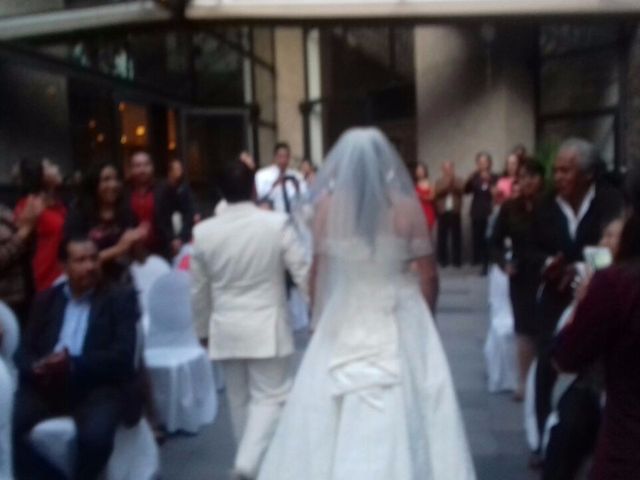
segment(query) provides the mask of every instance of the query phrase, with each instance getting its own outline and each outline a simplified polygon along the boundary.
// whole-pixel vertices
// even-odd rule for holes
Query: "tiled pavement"
[[[521,405],[513,402],[508,394],[491,394],[487,393],[482,348],[487,325],[486,286],[484,280],[473,271],[443,271],[438,319],[438,323],[448,355],[457,389],[476,466],[479,480],[534,480],[538,477],[526,469],[527,451],[522,430]],[[222,401],[220,411],[215,423],[204,429],[196,436],[177,435],[170,438],[162,448],[162,480],[226,480],[232,461],[234,448],[231,440],[229,419],[226,404]]]

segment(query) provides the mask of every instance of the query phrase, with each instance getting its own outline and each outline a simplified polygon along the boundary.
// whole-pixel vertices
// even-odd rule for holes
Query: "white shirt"
[[[587,193],[584,197],[580,207],[577,212],[562,198],[559,196],[556,197],[556,201],[566,218],[569,231],[572,240],[575,240],[580,223],[587,213],[595,197],[596,191],[595,186],[591,186]]]
[[[88,327],[91,304],[91,300],[92,291],[79,298],[74,298],[67,283],[64,287],[64,292],[68,299],[64,314],[63,324],[60,332],[59,339],[54,349],[54,352],[61,352],[66,348],[71,356],[79,356],[82,352]]]
[[[294,169],[287,169],[285,173],[286,180],[283,184],[275,185],[280,176],[280,170],[275,164],[258,170],[255,177],[255,184],[258,200],[261,201],[265,199],[270,201],[273,205],[274,210],[283,213],[289,213],[294,206],[307,192],[307,185],[302,175]],[[289,210],[287,210],[287,202],[289,205]],[[285,201],[285,194],[287,198]]]

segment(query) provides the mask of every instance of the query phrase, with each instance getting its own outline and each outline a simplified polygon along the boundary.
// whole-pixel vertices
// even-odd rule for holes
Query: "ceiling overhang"
[[[16,39],[58,34],[67,32],[106,28],[112,26],[120,26],[130,24],[159,22],[168,20],[172,18],[172,13],[167,9],[162,7],[152,0],[141,0],[141,1],[92,7],[60,10],[51,12],[30,14],[11,17],[0,18],[0,40]]]
[[[364,19],[405,19],[426,20],[487,17],[617,15],[640,14],[640,0],[634,0],[386,0],[192,0],[186,8],[186,17],[195,20],[315,20]]]

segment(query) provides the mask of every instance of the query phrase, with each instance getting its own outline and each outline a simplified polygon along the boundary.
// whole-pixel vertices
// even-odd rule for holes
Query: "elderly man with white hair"
[[[539,430],[543,432],[550,411],[551,391],[557,375],[550,361],[549,353],[557,323],[563,312],[573,299],[575,281],[584,267],[583,250],[586,246],[597,245],[605,225],[620,214],[623,208],[622,195],[598,180],[599,160],[596,150],[592,144],[583,139],[571,138],[561,144],[553,165],[554,190],[538,207],[534,221],[531,251],[531,271],[539,271],[541,287],[536,315],[540,328],[540,335],[538,339],[538,362],[536,384],[536,412]],[[574,477],[581,464],[593,447],[598,425],[598,412],[597,397],[586,387],[576,390],[571,407],[571,418],[566,417],[552,432],[552,440],[545,456],[543,479],[568,479]]]

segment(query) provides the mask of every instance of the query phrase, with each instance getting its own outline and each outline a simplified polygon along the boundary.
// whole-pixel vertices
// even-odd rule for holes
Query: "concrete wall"
[[[304,152],[304,136],[303,117],[298,106],[305,99],[304,37],[302,28],[288,27],[284,27],[275,29],[275,57],[276,79],[276,107],[277,135],[279,140],[288,142],[291,147],[292,155],[297,158],[301,158]]]
[[[499,27],[492,33],[487,31],[485,38],[493,36],[490,49],[483,40],[479,27],[469,25],[460,27],[446,26],[431,26],[417,27],[415,31],[415,48],[417,111],[417,137],[418,159],[429,165],[432,179],[438,178],[443,160],[455,161],[458,174],[465,177],[473,171],[475,152],[486,150],[493,154],[495,170],[502,170],[507,152],[516,144],[523,143],[531,152],[535,139],[535,99],[533,59],[536,34],[513,27]],[[465,243],[467,252],[470,235],[465,234]]]
[[[438,171],[442,162],[448,159],[456,161],[459,173],[468,174],[473,167],[474,155],[478,150],[487,150],[494,154],[497,166],[501,168],[506,153],[517,143],[524,143],[530,150],[534,145],[535,125],[533,72],[526,61],[528,41],[517,44],[500,45],[501,41],[512,40],[510,32],[497,31],[492,52],[488,54],[478,30],[472,27],[429,26],[415,28],[418,154],[420,159],[430,165],[434,173]]]

